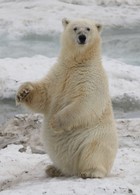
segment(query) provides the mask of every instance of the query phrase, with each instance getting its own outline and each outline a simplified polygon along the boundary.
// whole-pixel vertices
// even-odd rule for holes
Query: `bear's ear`
[[[102,31],[102,25],[98,23],[96,23],[97,30],[100,32]]]
[[[62,23],[64,27],[65,28],[70,22],[70,20],[66,18],[64,18],[62,19]]]

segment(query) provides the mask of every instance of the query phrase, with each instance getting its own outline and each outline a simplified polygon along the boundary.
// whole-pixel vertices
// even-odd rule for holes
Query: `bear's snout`
[[[79,44],[85,44],[86,42],[86,36],[84,34],[80,34],[82,35],[79,35],[78,40],[79,40]]]

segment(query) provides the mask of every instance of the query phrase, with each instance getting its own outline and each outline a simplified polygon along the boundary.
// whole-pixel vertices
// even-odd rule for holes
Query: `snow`
[[[121,99],[127,97],[128,97],[133,100],[138,102],[139,105],[140,97],[140,76],[139,78],[140,71],[140,67],[136,66],[126,65],[126,64],[114,59],[105,58],[104,61],[105,68],[108,74],[110,87],[110,93],[112,97],[112,99],[116,99],[116,100],[120,98]]]
[[[88,1],[80,0],[39,0],[41,1],[35,0],[25,1],[17,0],[13,2],[12,0],[1,0],[0,9],[1,7],[0,16],[0,34],[6,35],[13,39],[19,36],[25,36],[29,34],[52,34],[56,35],[59,32],[61,32],[61,22],[62,18],[67,16],[71,18],[84,17],[93,18],[101,22],[105,25],[110,26],[131,26],[140,24],[140,16],[139,12],[140,6],[140,0],[86,0]]]
[[[26,81],[29,80],[36,80],[46,75],[43,73],[47,73],[51,66],[54,61],[54,59],[52,59],[42,56],[35,56],[31,58],[25,58],[27,57],[16,59],[9,59],[11,58],[4,59],[0,59],[0,70],[1,68],[0,77],[0,98],[3,98],[14,97],[17,89],[21,83]]]
[[[62,30],[61,20],[65,17],[72,18],[92,18],[100,22],[104,25],[105,30],[111,30],[105,37],[105,55],[102,60],[109,78],[110,92],[113,103],[117,108],[123,108],[123,111],[140,110],[140,86],[139,45],[140,7],[140,0],[46,0],[0,0],[0,101],[9,98],[10,100],[15,98],[16,90],[22,82],[37,80],[45,76],[57,59],[58,39]],[[46,195],[75,195],[104,195],[121,194],[126,195],[130,194],[135,195],[140,195],[140,136],[139,132],[140,126],[140,119],[117,120],[117,124],[120,145],[112,172],[109,177],[102,179],[90,179],[84,180],[76,177],[66,178],[48,178],[45,174],[46,166],[51,163],[48,155],[44,153],[40,137],[42,118],[36,115],[23,115],[16,116],[5,124],[0,126],[0,195]],[[5,104],[0,102],[0,113],[6,118]],[[119,57],[122,53],[122,57],[113,60],[115,51]],[[125,62],[121,59],[124,57],[126,58]]]
[[[113,169],[111,173],[107,178],[101,179],[83,179],[75,177],[65,178],[66,177],[58,178],[48,178],[45,172],[47,165],[51,163],[51,162],[47,154],[34,153],[30,147],[34,143],[34,139],[38,133],[35,129],[38,127],[39,131],[41,130],[40,124],[39,127],[36,122],[41,120],[40,116],[35,115],[27,116],[21,116],[19,115],[13,120],[7,123],[1,130],[4,137],[11,136],[11,141],[11,145],[6,146],[0,150],[0,195],[28,195],[32,194],[36,195],[40,195],[45,194],[52,195],[94,195],[92,194],[101,195],[110,195],[114,194],[118,195],[122,194],[124,195],[131,194],[140,195],[140,165],[139,167],[140,159],[140,149],[139,151],[140,143],[139,141],[140,137],[139,132],[140,124],[140,119],[126,120],[117,120],[117,125],[120,143],[118,152]],[[17,128],[21,128],[21,135],[20,133],[16,136],[23,139],[22,134],[27,138],[28,146],[23,150],[23,145],[14,145],[17,144],[13,139],[17,133]],[[32,128],[31,124],[35,126]],[[31,134],[31,140],[29,135],[29,134]],[[26,130],[28,126],[28,131]]]

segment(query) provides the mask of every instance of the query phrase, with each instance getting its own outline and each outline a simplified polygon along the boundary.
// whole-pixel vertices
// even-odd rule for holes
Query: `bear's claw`
[[[22,85],[18,92],[16,96],[16,103],[17,105],[23,102],[29,102],[31,99],[31,92],[33,88],[31,88],[33,87],[28,84],[23,84],[23,87]]]

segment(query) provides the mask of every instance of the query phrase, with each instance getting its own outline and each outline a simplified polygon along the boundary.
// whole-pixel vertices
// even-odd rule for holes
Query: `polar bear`
[[[16,100],[18,104],[22,104],[28,107],[32,110],[39,113],[43,113],[44,117],[44,124],[42,136],[44,142],[44,146],[52,161],[53,165],[48,166],[46,171],[49,177],[68,176],[76,176],[84,178],[103,178],[109,174],[113,164],[116,154],[118,145],[117,142],[117,135],[108,86],[108,82],[106,74],[101,61],[101,40],[100,36],[101,26],[92,20],[86,19],[79,19],[75,20],[63,19],[62,22],[64,29],[61,39],[61,47],[60,54],[56,63],[52,68],[46,77],[39,81],[35,82],[26,82],[20,87],[17,93]]]

